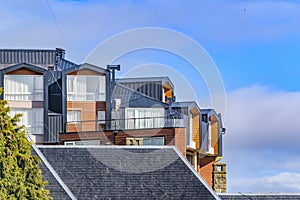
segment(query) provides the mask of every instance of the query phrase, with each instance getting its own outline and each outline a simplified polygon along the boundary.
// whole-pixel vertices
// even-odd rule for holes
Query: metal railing
[[[73,121],[67,122],[67,132],[74,132],[89,131],[112,130],[122,130],[141,129],[164,128],[186,127],[186,120],[183,118],[176,118],[154,117],[144,117],[142,118],[135,118],[117,119],[113,119],[109,121],[108,120],[97,120],[77,121]],[[110,127],[105,126],[109,122],[110,126]]]

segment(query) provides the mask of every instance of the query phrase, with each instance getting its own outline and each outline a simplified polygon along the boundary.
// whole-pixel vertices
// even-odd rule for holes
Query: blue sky
[[[78,63],[83,62],[90,51],[107,38],[126,30],[145,27],[160,27],[175,30],[192,38],[205,48],[219,69],[226,91],[226,108],[225,125],[227,129],[224,141],[224,159],[228,166],[228,192],[295,192],[300,191],[300,121],[299,117],[300,109],[300,1],[261,0],[243,1],[236,0],[224,1],[217,0],[173,1],[104,1],[88,0],[84,1],[34,0],[23,1],[19,0],[3,0],[0,6],[0,34],[1,48],[52,48],[61,47],[67,50],[67,58]],[[180,100],[194,99],[198,101],[201,107],[210,106],[207,102],[208,91],[202,78],[195,75],[193,67],[180,57],[158,50],[142,50],[125,55],[116,61],[121,64],[122,70],[118,75],[123,76],[135,67],[143,64],[150,69],[148,74],[157,75],[170,75],[175,85],[176,95]],[[191,95],[190,91],[184,89],[191,84],[195,94]],[[162,65],[151,68],[149,63],[157,63]],[[135,69],[136,74],[142,74],[143,70]],[[182,77],[177,79],[178,75]]]

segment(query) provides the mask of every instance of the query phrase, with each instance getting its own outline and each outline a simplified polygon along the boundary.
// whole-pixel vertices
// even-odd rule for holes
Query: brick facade
[[[211,187],[213,186],[213,165],[215,162],[216,156],[206,156],[200,159],[200,174]]]
[[[60,134],[60,143],[62,144],[66,141],[92,140],[100,140],[100,145],[113,145],[111,144],[120,145],[126,145],[126,138],[133,137],[133,138],[148,137],[165,137],[165,144],[175,146],[179,149],[184,156],[186,155],[185,128],[163,128],[161,129],[150,129],[128,130],[121,130],[117,131],[117,134],[113,133],[116,131],[102,131],[84,132],[76,133],[78,132],[64,134]]]

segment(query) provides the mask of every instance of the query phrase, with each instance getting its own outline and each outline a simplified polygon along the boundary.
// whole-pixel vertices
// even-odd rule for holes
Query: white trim
[[[64,144],[66,146],[75,146],[75,141],[65,141]]]
[[[35,151],[39,157],[45,165],[49,170],[50,172],[62,187],[64,190],[72,200],[77,200],[77,199],[71,191],[63,181],[57,173],[52,166],[48,161],[43,154],[38,148],[38,146],[33,143],[32,146],[32,147]],[[27,140],[31,141],[31,139],[27,134]]]

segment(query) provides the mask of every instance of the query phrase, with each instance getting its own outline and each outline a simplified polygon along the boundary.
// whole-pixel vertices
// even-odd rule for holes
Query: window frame
[[[10,108],[10,116],[14,117],[13,116],[18,113],[22,114],[18,123],[20,125],[24,125],[27,129],[29,133],[36,135],[40,135],[44,134],[44,109],[42,108]],[[31,125],[31,121],[29,120],[33,120]]]
[[[15,75],[5,74],[4,77],[4,98],[5,100],[14,101],[44,101],[44,75]],[[31,82],[32,81],[31,85],[27,83]],[[31,86],[31,90],[28,91],[28,90]]]
[[[81,122],[82,121],[81,118],[82,117],[81,114],[81,110],[67,110],[67,123],[72,124],[76,124]],[[69,120],[69,115],[72,113],[77,113],[78,114],[79,112],[79,118],[78,119],[80,120],[71,120],[73,121]],[[76,119],[78,116],[75,116]]]
[[[143,137],[143,145],[148,146],[165,146],[166,144],[165,137],[163,136],[159,136],[155,137]],[[161,139],[162,140],[162,144],[156,145],[158,144],[151,144],[153,143],[149,144],[145,144],[145,141],[150,140],[150,141],[153,140],[158,140],[156,139]]]
[[[106,80],[105,76],[101,75],[67,75],[67,100],[70,101],[106,101]],[[88,84],[88,80],[92,80],[93,79],[97,80],[97,83],[95,87],[95,84],[90,85]],[[94,92],[89,92],[89,91],[93,85],[94,87],[92,90],[96,91]],[[89,98],[89,95],[93,95],[93,98]],[[77,91],[82,90],[82,93]],[[81,89],[80,87],[80,83],[82,87]]]
[[[164,117],[165,119],[165,112],[164,108],[152,108],[136,107],[132,107],[130,108],[125,108],[125,129],[142,129],[159,128],[163,128],[165,124]]]
[[[106,123],[106,111],[102,111],[98,110],[97,113],[97,123],[98,125],[102,125]],[[101,116],[102,117],[104,118],[99,119],[100,116],[99,113],[102,113]]]

